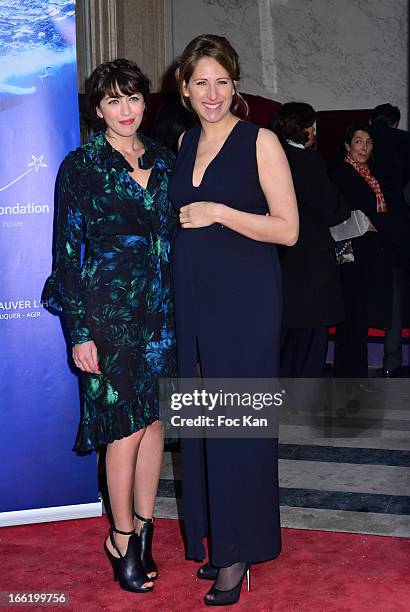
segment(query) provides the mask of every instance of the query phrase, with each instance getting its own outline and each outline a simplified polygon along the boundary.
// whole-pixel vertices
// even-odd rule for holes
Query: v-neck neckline
[[[225,139],[221,147],[214,157],[210,161],[206,167],[201,179],[200,183],[196,186],[193,181],[193,178],[196,161],[199,142],[199,140],[201,133],[201,128],[199,128],[198,137],[196,141],[195,153],[193,157],[193,165],[191,171],[191,184],[194,189],[199,189],[202,187],[204,180],[209,168],[217,159],[230,139],[232,135],[236,130],[239,123],[242,123],[242,120],[238,120],[233,127]]]
[[[155,166],[153,165],[150,170],[150,172],[146,186],[145,188],[142,184],[132,177],[131,173],[127,171],[127,174],[131,182],[137,186],[143,192],[149,192],[149,188],[151,180],[151,178],[155,169]]]
[[[147,183],[145,187],[133,177],[131,175],[130,171],[127,170],[128,177],[132,183],[144,193],[151,193],[149,188],[154,173],[156,169],[156,157],[152,159],[152,143],[149,143],[142,133],[138,133],[138,137],[139,137],[144,147],[144,152],[137,159],[138,168],[142,170],[150,170],[150,173],[148,177]],[[144,161],[148,162],[148,163],[152,162],[151,168],[144,168]],[[123,157],[125,161],[129,166],[134,171],[133,167],[119,151],[117,152]]]
[[[144,152],[137,159],[138,168],[143,169],[150,170],[150,172],[147,183],[145,187],[139,182],[131,176],[131,171],[134,171],[134,168],[121,152],[113,147],[104,134],[103,134],[106,144],[114,155],[123,162],[122,165],[123,171],[127,172],[127,176],[132,185],[139,189],[144,193],[148,192],[151,193],[149,189],[153,174],[156,168],[156,157],[152,158],[152,144],[145,138],[143,134],[137,133],[144,147]],[[148,163],[152,162],[151,168],[144,168],[144,162]]]

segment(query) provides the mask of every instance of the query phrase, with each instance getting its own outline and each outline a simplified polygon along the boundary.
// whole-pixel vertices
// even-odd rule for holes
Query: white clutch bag
[[[354,238],[364,235],[368,230],[370,222],[367,216],[360,210],[356,210],[351,212],[350,218],[341,223],[330,228],[330,232],[333,238],[336,242]]]

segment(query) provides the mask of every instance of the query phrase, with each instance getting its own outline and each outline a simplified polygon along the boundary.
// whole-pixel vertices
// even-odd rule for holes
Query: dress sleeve
[[[161,225],[161,237],[169,246],[178,224],[178,217],[177,213],[173,207],[166,191],[165,209]],[[162,158],[167,170],[167,180],[169,181],[170,176],[174,168],[176,159],[172,151],[164,147],[162,151]]]
[[[52,273],[46,282],[42,296],[42,301],[46,308],[56,311],[63,312],[71,338],[72,344],[78,344],[83,343],[91,339],[90,331],[87,325],[85,309],[81,293],[81,247],[84,225],[84,216],[79,204],[79,196],[80,190],[78,173],[75,167],[73,158],[70,154],[63,163],[58,179],[57,198],[57,217],[55,229],[55,236],[54,257]]]

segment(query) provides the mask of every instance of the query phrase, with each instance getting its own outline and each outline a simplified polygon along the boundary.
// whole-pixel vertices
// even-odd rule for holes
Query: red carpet
[[[41,608],[45,610],[70,610],[90,612],[99,610],[120,611],[136,610],[162,612],[179,612],[206,609],[201,600],[211,583],[198,580],[195,575],[198,564],[185,560],[178,521],[162,519],[156,521],[155,557],[159,566],[160,578],[156,583],[154,592],[140,595],[125,592],[113,583],[111,569],[103,551],[102,544],[107,532],[107,518],[98,518],[5,528],[0,529],[0,591],[64,591],[69,593],[70,606]],[[278,559],[252,568],[250,593],[243,587],[241,601],[232,610],[249,610],[285,612],[408,612],[410,608],[410,539],[283,529],[283,551]],[[14,607],[2,608],[2,610],[25,609]]]

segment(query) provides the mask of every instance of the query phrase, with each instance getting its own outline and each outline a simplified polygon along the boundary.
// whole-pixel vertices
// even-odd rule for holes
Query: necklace
[[[122,150],[121,148],[117,148],[115,139],[110,136],[106,131],[105,133],[106,138],[112,147],[122,155],[125,159],[130,160],[134,160],[135,158],[139,159],[145,152],[145,148],[143,143],[137,134],[135,135],[136,139],[135,143],[136,147],[132,147],[131,151],[127,150]]]

